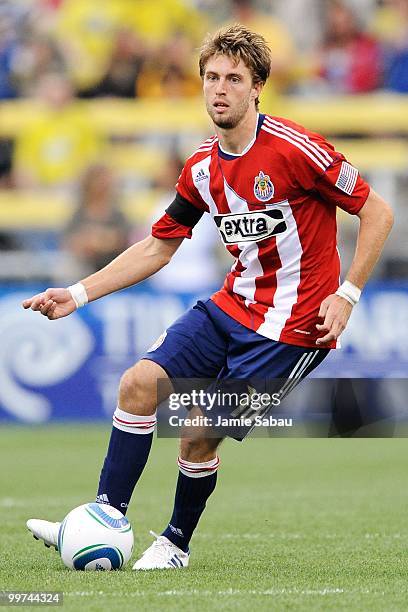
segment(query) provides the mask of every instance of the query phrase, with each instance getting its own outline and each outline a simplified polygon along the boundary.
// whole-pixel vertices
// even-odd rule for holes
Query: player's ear
[[[254,100],[258,99],[260,95],[264,85],[264,83],[260,82],[255,82],[257,83],[253,83],[252,92],[251,98]]]

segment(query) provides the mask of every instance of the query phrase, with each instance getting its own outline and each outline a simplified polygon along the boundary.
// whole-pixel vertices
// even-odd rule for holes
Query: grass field
[[[63,590],[65,610],[96,611],[102,610],[290,610],[406,610],[408,606],[408,484],[408,453],[405,439],[254,439],[241,444],[229,441],[222,448],[219,484],[193,541],[191,564],[188,570],[134,573],[130,563],[123,571],[108,573],[75,572],[65,569],[58,555],[30,537],[25,527],[26,518],[33,517],[60,520],[72,507],[93,499],[101,461],[105,451],[108,427],[64,426],[34,429],[3,427],[0,433],[0,590]],[[176,473],[176,440],[157,439],[154,444],[149,464],[135,493],[129,514],[136,535],[135,556],[150,544],[149,528],[159,532],[165,525],[171,509]]]

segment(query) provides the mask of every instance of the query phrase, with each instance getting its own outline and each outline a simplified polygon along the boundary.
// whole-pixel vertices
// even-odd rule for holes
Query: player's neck
[[[216,130],[220,146],[225,153],[229,153],[237,155],[241,154],[255,139],[258,121],[258,114],[255,110],[249,114],[233,129],[224,129],[216,126]]]

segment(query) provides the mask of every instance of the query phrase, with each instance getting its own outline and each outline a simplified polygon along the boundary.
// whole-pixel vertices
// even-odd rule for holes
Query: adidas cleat
[[[133,570],[173,569],[180,569],[188,566],[190,553],[183,551],[175,545],[166,537],[161,535],[159,536],[151,531],[151,533],[156,539],[150,547],[145,551],[140,559],[133,565]]]
[[[58,535],[60,524],[59,522],[53,522],[37,519],[29,519],[26,524],[27,527],[33,536],[37,540],[42,540],[45,546],[48,548],[52,547],[58,550]]]

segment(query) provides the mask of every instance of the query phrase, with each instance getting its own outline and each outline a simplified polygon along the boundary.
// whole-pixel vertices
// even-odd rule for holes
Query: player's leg
[[[222,439],[208,438],[203,430],[203,437],[199,434],[192,437],[182,437],[180,441],[180,455],[178,459],[179,471],[172,515],[168,526],[160,536],[156,536],[156,541],[144,552],[142,556],[135,564],[133,569],[138,570],[165,569],[176,569],[187,567],[189,562],[189,544],[194,531],[206,506],[207,500],[213,492],[216,486],[219,461],[217,454],[217,449]]]
[[[284,343],[267,338],[242,325],[224,313],[214,302],[209,301],[206,307],[219,332],[228,337],[228,348],[225,362],[217,378],[216,388],[227,397],[235,392],[239,396],[243,393],[248,394],[248,385],[259,393],[273,394],[278,393],[281,401],[295,388],[298,383],[312,372],[330,354],[330,349],[306,347]],[[240,402],[236,406],[221,402],[221,404],[215,404],[212,413],[213,418],[222,417],[230,418],[234,421],[241,419],[245,421],[244,425],[221,427],[212,434],[221,437],[231,437],[242,441],[252,429],[255,418],[268,410],[268,405],[253,411],[252,407]],[[246,425],[248,421],[253,424]]]
[[[225,362],[226,340],[218,331],[207,311],[206,305],[200,302],[196,306],[188,311],[174,323],[138,364],[126,372],[122,379],[119,394],[119,407],[115,410],[114,423],[106,459],[102,470],[98,492],[98,501],[107,502],[125,512],[135,485],[142,472],[150,450],[153,429],[156,421],[155,413],[157,404],[158,378],[163,381],[160,386],[161,394],[160,401],[170,393],[172,388],[167,373],[173,378],[192,378],[215,377]],[[26,524],[34,536],[43,540],[46,545],[56,546],[59,523],[54,523],[32,519]]]
[[[217,454],[217,449],[222,439],[216,438],[188,438],[182,437],[180,443],[180,454],[178,460],[179,471],[175,495],[173,512],[168,525],[162,534],[182,550],[187,553],[192,535],[206,506],[207,501],[215,489],[217,481],[217,472],[219,464],[219,458]]]
[[[101,473],[96,500],[102,503],[106,503],[118,508],[121,512],[126,513],[133,491],[146,465],[151,447],[156,421],[156,412],[157,404],[171,392],[171,384],[163,384],[169,378],[163,368],[153,361],[142,360],[125,372],[121,380],[119,388],[119,401],[113,416],[113,425],[107,453]],[[163,393],[163,398],[157,398],[158,378],[163,381],[160,388]]]
[[[107,453],[101,473],[96,501],[114,506],[125,514],[134,489],[146,465],[150,450],[156,422],[156,410],[157,402],[165,398],[171,391],[171,384],[166,384],[168,377],[162,367],[152,361],[142,360],[126,371],[122,378],[119,387],[119,402],[113,416],[113,424]],[[26,524],[36,539],[42,540],[47,547],[53,546],[57,549],[58,534],[60,523],[31,518]],[[160,387],[164,397],[157,397],[158,379],[162,380]]]
[[[285,399],[298,384],[320,365],[330,352],[330,349],[304,347],[272,340],[261,336],[251,330],[242,327],[237,327],[235,323],[230,321],[225,323],[230,329],[230,343],[226,366],[221,373],[222,383],[230,391],[229,384],[234,386],[237,380],[243,381],[260,395],[265,392],[266,396],[278,398],[280,410],[284,410],[287,405]],[[252,424],[236,427],[230,427],[228,431],[223,431],[224,435],[233,437],[241,441],[252,431],[256,418],[274,410],[275,403],[268,404],[256,408],[246,405],[235,407],[229,414],[235,418],[242,419]]]
[[[204,304],[199,303],[177,320],[149,350],[143,359],[125,373],[121,381],[119,393],[119,405],[113,416],[113,427],[107,455],[102,471],[98,491],[97,501],[107,502],[125,513],[134,488],[146,464],[150,449],[156,421],[156,407],[171,393],[173,388],[168,373],[174,378],[198,378],[214,376],[218,373],[225,359],[225,338],[221,337],[208,314]]]

